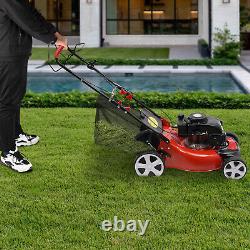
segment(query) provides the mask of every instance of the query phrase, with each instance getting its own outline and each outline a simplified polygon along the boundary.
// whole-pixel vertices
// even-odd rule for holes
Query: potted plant
[[[243,28],[242,26],[241,33],[241,39],[242,45],[244,50],[250,50],[250,23],[246,24]]]
[[[199,51],[202,57],[210,57],[210,52],[208,43],[203,39],[199,39],[198,41],[198,45]]]

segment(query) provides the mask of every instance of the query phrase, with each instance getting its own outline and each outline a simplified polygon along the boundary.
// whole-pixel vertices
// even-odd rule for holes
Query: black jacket
[[[54,33],[56,32],[56,28],[51,24],[47,22],[37,10],[30,6],[27,0],[0,0],[0,61],[10,61],[14,60],[18,57],[27,57],[31,55],[32,43],[32,37],[33,37],[48,44],[48,43],[55,42],[55,38]]]

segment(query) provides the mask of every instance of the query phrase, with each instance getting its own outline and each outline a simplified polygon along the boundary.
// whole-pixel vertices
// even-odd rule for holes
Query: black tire
[[[235,133],[231,132],[226,132],[226,136],[233,138],[237,143],[239,143],[239,139],[237,135]]]
[[[244,178],[247,173],[247,166],[246,164],[241,158],[237,157],[231,157],[224,160],[222,168],[222,171],[224,175],[227,179],[239,180],[243,178]]]
[[[135,171],[138,176],[161,176],[163,173],[165,168],[164,164],[164,160],[162,156],[162,155],[155,151],[146,151],[139,154],[138,154],[135,160]],[[146,157],[147,158],[149,162],[146,161]]]

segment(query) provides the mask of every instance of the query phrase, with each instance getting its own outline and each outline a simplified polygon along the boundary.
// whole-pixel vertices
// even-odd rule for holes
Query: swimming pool
[[[197,73],[193,74],[181,73],[155,74],[132,74],[128,73],[126,74],[109,74],[113,80],[133,92],[143,91],[172,92],[181,91],[183,92],[198,91],[226,93],[245,93],[244,89],[237,83],[229,73]],[[83,92],[90,91],[89,88],[83,85],[76,79],[65,73],[50,74],[38,73],[31,73],[28,77],[28,90],[37,93],[50,92],[54,92],[58,93],[63,92],[69,92],[75,90]],[[109,88],[109,86],[103,79],[92,74],[85,74],[86,78],[97,86]]]

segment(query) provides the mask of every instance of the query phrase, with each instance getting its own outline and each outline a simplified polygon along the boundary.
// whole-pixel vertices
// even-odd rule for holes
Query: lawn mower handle
[[[67,49],[71,54],[77,58],[91,70],[95,71],[97,73],[101,76],[113,86],[119,90],[125,93],[127,99],[136,101],[139,104],[144,108],[145,108],[157,117],[162,118],[154,112],[154,111],[149,108],[142,102],[135,98],[131,92],[127,91],[121,86],[117,83],[113,81],[108,77],[97,69],[94,64],[93,62],[89,62],[80,56],[73,50],[71,48],[67,47]],[[117,102],[113,100],[105,93],[104,93],[94,85],[90,82],[87,80],[82,78],[70,69],[59,60],[61,54],[65,47],[60,45],[56,49],[55,54],[54,52],[54,57],[58,65],[66,71],[75,77],[80,81],[102,96],[108,99],[113,104],[117,107]],[[139,122],[141,122],[141,120],[133,114],[130,111],[130,107],[128,107],[129,109],[128,111],[127,107],[120,106],[119,108],[130,115],[131,116]],[[159,134],[160,138],[164,141],[168,143],[169,143],[169,141],[163,134]],[[147,128],[150,129],[150,127]]]
[[[128,97],[135,101],[143,107],[150,111],[151,113],[160,118],[162,118],[157,114],[153,111],[153,110],[149,108],[142,102],[136,98],[134,96],[131,92],[126,90],[120,85],[112,80],[106,75],[96,68],[94,62],[90,62],[86,60],[80,56],[73,50],[69,47],[67,47],[67,50],[74,56],[87,66],[87,68],[94,71],[102,77],[108,82],[112,84],[115,88],[119,89],[121,92],[124,91],[128,94]],[[61,54],[65,47],[60,45],[61,46],[58,46],[55,52],[54,56],[56,60],[57,64],[67,71],[68,72],[76,77],[81,81],[88,85],[90,87],[91,84],[89,82],[87,83],[82,79],[76,76],[75,74],[59,61],[59,58]],[[97,90],[95,89],[94,89],[95,91]]]

